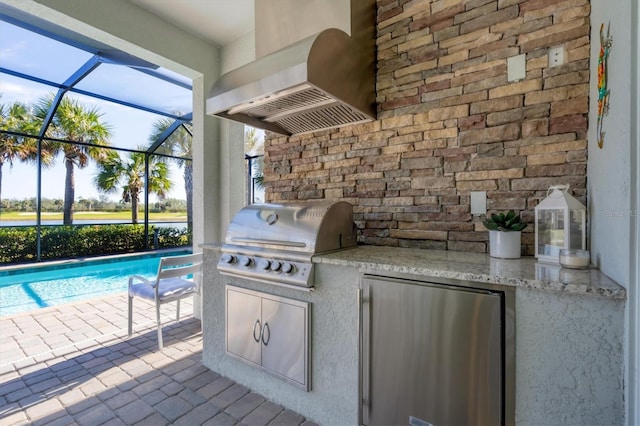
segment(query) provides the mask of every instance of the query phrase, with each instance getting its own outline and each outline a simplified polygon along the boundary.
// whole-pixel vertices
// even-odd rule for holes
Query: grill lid
[[[222,274],[270,283],[275,285],[311,288],[314,284],[314,266],[312,260],[312,255],[355,246],[357,242],[353,220],[352,206],[345,202],[328,202],[324,201],[286,204],[255,204],[244,208],[236,214],[229,226],[225,243],[222,247],[223,254],[219,260],[217,268]]]
[[[233,247],[244,252],[252,248],[257,250],[284,251],[310,255],[327,252],[355,246],[357,242],[354,230],[352,207],[348,202],[328,202],[324,201],[286,204],[255,204],[245,207],[237,213],[229,225],[223,250],[228,251]]]

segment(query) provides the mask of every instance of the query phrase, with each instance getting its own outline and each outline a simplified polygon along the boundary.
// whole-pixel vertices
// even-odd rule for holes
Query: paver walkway
[[[176,324],[174,305],[163,305],[162,312],[167,315],[164,329],[165,347],[162,352],[157,349],[153,304],[139,299],[134,299],[134,335],[128,340],[126,332],[126,295],[122,294],[91,301],[43,309],[29,313],[0,318],[0,422],[1,426],[22,425],[174,425],[315,425],[299,415],[276,404],[201,365],[202,337],[200,322],[192,317],[192,305],[189,300],[182,303],[183,320]]]

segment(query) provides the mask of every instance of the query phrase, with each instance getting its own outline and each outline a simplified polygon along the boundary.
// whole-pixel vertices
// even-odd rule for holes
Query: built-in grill
[[[222,255],[218,263],[218,270],[224,274],[277,284],[312,287],[314,282],[312,257],[316,254],[334,251],[355,246],[357,243],[353,218],[352,206],[346,202],[330,202],[324,201],[283,204],[253,204],[242,209],[234,217],[228,228]]]

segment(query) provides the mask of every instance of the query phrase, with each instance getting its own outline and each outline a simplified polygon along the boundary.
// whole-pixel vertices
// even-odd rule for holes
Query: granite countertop
[[[533,257],[523,257],[519,259],[492,259],[488,254],[448,251],[372,246],[360,246],[355,248],[327,254],[316,255],[313,259],[315,263],[342,266],[355,267],[360,269],[394,273],[414,274],[426,277],[439,277],[485,283],[491,283],[523,288],[558,291],[571,294],[597,295],[615,299],[626,299],[626,290],[597,269],[593,268],[583,270],[562,268],[558,265],[547,264],[539,262]]]

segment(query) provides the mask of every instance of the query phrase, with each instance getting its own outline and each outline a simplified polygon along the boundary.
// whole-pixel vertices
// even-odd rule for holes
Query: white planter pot
[[[521,257],[521,231],[511,231],[507,232],[501,231],[489,231],[490,249],[490,256],[492,257],[510,259],[516,259]]]

